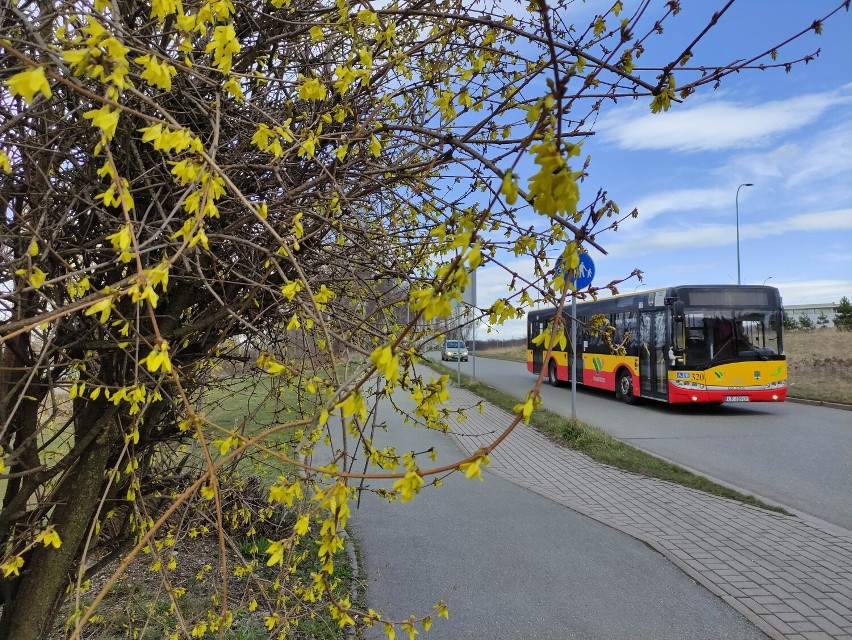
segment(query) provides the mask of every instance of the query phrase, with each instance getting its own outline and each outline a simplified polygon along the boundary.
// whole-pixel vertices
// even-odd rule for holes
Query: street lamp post
[[[739,185],[736,192],[735,202],[736,210],[736,234],[737,256],[737,285],[741,284],[740,254],[739,226],[738,203],[738,196],[740,188],[745,187],[752,187],[753,183],[744,183]]]

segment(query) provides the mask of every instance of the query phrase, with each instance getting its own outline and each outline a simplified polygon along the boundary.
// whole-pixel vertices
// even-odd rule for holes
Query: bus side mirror
[[[685,318],[685,314],[684,305],[683,301],[679,300],[674,300],[672,307],[672,314],[674,321],[679,322],[683,322]]]

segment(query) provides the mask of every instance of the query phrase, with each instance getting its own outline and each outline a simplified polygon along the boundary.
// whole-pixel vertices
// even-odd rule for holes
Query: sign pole
[[[456,338],[461,341],[463,340],[461,329],[462,311],[462,305],[466,305],[464,313],[465,318],[470,314],[472,325],[471,340],[472,338],[472,350],[471,354],[473,358],[472,367],[472,377],[476,378],[476,294],[476,270],[470,271],[470,284],[462,293],[462,298],[461,302],[455,302],[457,315],[456,320]],[[457,361],[457,383],[460,388],[460,379],[461,355],[459,354]]]
[[[569,360],[569,371],[571,386],[571,405],[572,419],[576,417],[576,393],[578,369],[577,364],[578,344],[578,322],[576,304],[577,292],[590,286],[593,280],[595,272],[594,262],[588,253],[581,253],[578,266],[573,272],[572,284],[571,327],[571,356]],[[557,262],[557,269],[560,269],[561,257]]]
[[[459,303],[456,307],[456,338],[459,342],[461,339],[460,323],[461,319],[461,306]],[[456,342],[457,348],[456,356],[457,366],[457,387],[461,388],[460,377],[460,371],[461,355],[460,348]]]
[[[577,330],[576,307],[576,295],[572,295],[571,342],[571,365],[570,369],[571,385],[571,411],[572,419],[576,417],[576,374],[577,370],[576,363],[576,351]]]
[[[471,291],[472,295],[471,308],[474,320],[472,328],[472,378],[476,379],[476,330],[477,326],[476,317],[476,293],[477,295],[476,286],[477,288],[476,279],[476,270],[471,271]]]

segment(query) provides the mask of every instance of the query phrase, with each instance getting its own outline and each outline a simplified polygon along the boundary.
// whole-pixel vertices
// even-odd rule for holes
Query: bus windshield
[[[777,329],[777,313],[764,309],[753,309],[743,308],[733,309],[691,308],[686,312],[684,329],[686,365],[691,366],[712,365],[724,361],[744,359],[769,359],[782,353],[783,348],[780,341]]]

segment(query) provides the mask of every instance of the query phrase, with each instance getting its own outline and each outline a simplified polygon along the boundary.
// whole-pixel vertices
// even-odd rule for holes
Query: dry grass
[[[511,347],[480,349],[478,346],[476,353],[481,357],[507,360],[519,362],[526,362],[526,346],[521,347]]]
[[[852,332],[840,332],[833,328],[802,330],[787,332],[784,337],[784,345],[788,360],[788,377],[791,385],[788,395],[791,397],[848,404],[852,404]]]

